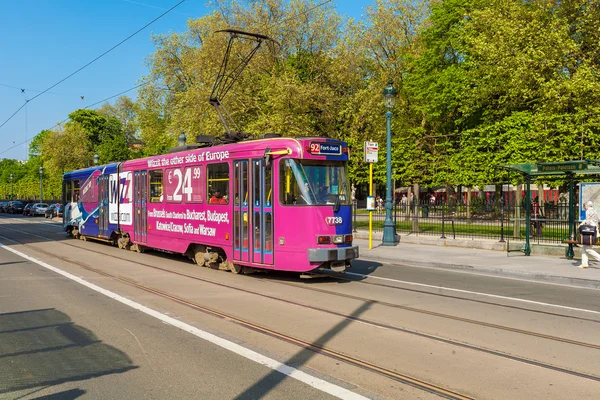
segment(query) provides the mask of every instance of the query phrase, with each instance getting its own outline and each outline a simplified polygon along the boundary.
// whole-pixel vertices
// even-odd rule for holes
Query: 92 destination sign
[[[342,145],[338,143],[320,142],[310,142],[309,152],[313,155],[342,155]]]

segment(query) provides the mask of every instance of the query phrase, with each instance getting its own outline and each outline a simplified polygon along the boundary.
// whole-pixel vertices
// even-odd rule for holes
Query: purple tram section
[[[114,163],[109,165],[97,166],[63,174],[63,203],[65,207],[63,218],[63,224],[65,229],[70,232],[75,231],[86,236],[109,239],[119,230],[116,221],[110,222],[109,217],[110,189],[108,185],[108,177],[116,173],[119,163]]]

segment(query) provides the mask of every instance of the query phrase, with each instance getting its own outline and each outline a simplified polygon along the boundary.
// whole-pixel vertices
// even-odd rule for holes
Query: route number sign
[[[377,163],[378,161],[378,143],[376,142],[370,142],[366,141],[365,143],[364,141],[364,161],[368,163]]]

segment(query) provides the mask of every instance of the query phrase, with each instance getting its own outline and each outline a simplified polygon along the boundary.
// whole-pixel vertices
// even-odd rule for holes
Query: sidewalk
[[[459,247],[446,247],[442,245],[405,243],[401,241],[395,246],[381,246],[380,234],[378,239],[373,238],[373,249],[369,250],[369,243],[367,239],[356,238],[353,243],[359,246],[360,259],[410,265],[413,266],[459,270],[477,274],[501,276],[571,285],[597,289],[600,289],[600,262],[590,257],[590,268],[586,269],[577,268],[581,263],[580,257],[570,260],[563,256],[550,256],[538,255],[526,256],[522,253]]]

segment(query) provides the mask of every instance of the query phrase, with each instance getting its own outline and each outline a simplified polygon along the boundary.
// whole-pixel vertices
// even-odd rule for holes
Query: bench
[[[568,244],[568,248],[566,250],[566,256],[569,260],[573,259],[574,255],[574,251],[573,249],[574,245],[579,245],[579,242],[575,240],[569,239],[565,239],[561,242]],[[593,244],[596,245],[600,245],[600,240]]]

